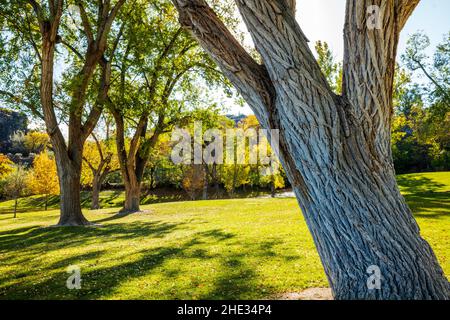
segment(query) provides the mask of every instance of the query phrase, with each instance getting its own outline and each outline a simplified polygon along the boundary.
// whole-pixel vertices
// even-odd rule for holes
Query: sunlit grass
[[[58,210],[22,212],[15,220],[9,212],[11,202],[0,203],[0,244],[0,299],[247,299],[266,298],[278,293],[297,292],[307,288],[327,286],[326,279],[312,241],[295,199],[247,199],[162,203],[143,206],[145,213],[120,217],[116,216],[118,209],[108,209],[84,212],[89,220],[101,224],[101,227],[83,228],[47,228],[58,221]],[[450,275],[450,189],[449,172],[399,177],[408,201],[416,215],[424,237],[429,241],[435,251],[446,274]],[[77,265],[81,268],[82,286],[81,290],[68,290],[65,285],[68,275],[65,269],[70,265]]]

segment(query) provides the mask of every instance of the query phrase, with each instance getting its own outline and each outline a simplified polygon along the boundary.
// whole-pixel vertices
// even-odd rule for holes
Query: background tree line
[[[61,225],[88,225],[81,212],[80,191],[84,188],[92,188],[92,208],[98,208],[100,189],[106,184],[123,186],[125,190],[124,212],[139,211],[142,184],[149,189],[161,186],[184,188],[191,198],[207,198],[211,193],[218,197],[222,189],[232,197],[238,189],[268,188],[272,191],[289,185],[283,173],[268,178],[260,176],[260,167],[235,165],[184,167],[172,166],[168,158],[170,147],[168,135],[175,126],[188,126],[196,119],[203,117],[207,126],[226,128],[235,125],[242,127],[259,127],[255,117],[249,117],[234,125],[213,107],[216,90],[223,90],[232,97],[231,85],[193,38],[178,25],[176,9],[167,0],[146,1],[51,1],[47,4],[30,0],[22,2],[7,1],[0,4],[1,42],[0,74],[4,80],[0,86],[0,94],[4,107],[21,112],[1,111],[3,122],[8,123],[3,130],[2,152],[12,161],[30,167],[35,165],[34,156],[44,154],[55,161],[61,196]],[[429,59],[424,52],[429,43],[425,35],[417,34],[412,37],[403,58],[403,67],[398,67],[394,94],[395,116],[392,129],[393,156],[397,172],[449,170],[449,115],[448,110],[449,35],[437,49],[433,59]],[[338,94],[342,84],[342,63],[336,61],[326,43],[317,42],[316,49],[318,62],[331,88]],[[229,27],[237,32],[237,22],[231,4],[217,4],[214,8]],[[26,124],[27,118],[40,123],[46,131],[28,131]],[[425,76],[431,85],[421,85],[413,81],[412,74]]]
[[[190,199],[202,199],[232,197],[254,191],[267,190],[273,195],[277,189],[290,186],[282,168],[278,174],[261,174],[263,165],[213,164],[175,166],[170,159],[172,147],[170,139],[171,130],[176,126],[184,126],[192,132],[194,121],[202,121],[205,130],[218,127],[225,136],[226,129],[235,128],[260,130],[260,125],[255,116],[225,116],[219,108],[204,103],[199,90],[193,84],[206,80],[216,87],[220,86],[226,90],[230,87],[216,72],[206,57],[186,53],[196,46],[187,36],[181,37],[180,30],[174,29],[173,33],[167,30],[156,36],[167,35],[167,42],[158,44],[149,38],[150,48],[134,47],[137,51],[132,54],[131,43],[147,36],[142,34],[136,39],[137,31],[133,30],[133,35],[123,49],[126,55],[114,73],[117,80],[116,86],[112,86],[108,104],[83,147],[80,183],[82,190],[91,190],[91,209],[100,209],[100,192],[103,188],[134,189],[136,200],[124,205],[124,210],[138,211],[142,187],[147,194],[158,188],[173,189],[175,193],[183,190]],[[402,55],[402,66],[398,65],[395,80],[394,101],[395,111],[392,129],[392,145],[394,162],[397,173],[450,170],[450,114],[448,106],[449,52],[449,34],[436,49],[433,59],[429,59],[424,53],[429,43],[427,36],[419,32],[409,39],[407,51]],[[44,195],[46,208],[50,195],[59,195],[60,191],[54,151],[48,133],[38,130],[29,130],[26,113],[1,109],[0,114],[4,124],[2,128],[1,183],[1,196],[16,198],[27,195]],[[316,42],[315,47],[318,61],[331,87],[337,92],[341,86],[342,64],[336,61],[326,42]],[[168,58],[166,67],[154,70],[151,65],[155,61],[129,60],[140,52],[162,51],[156,60],[169,54],[168,47],[179,46],[182,53]],[[415,81],[413,75],[426,77],[427,82]],[[156,77],[153,73],[153,85],[146,73],[160,72]],[[177,99],[171,100],[172,91],[177,91]],[[199,73],[188,74],[196,66]],[[130,179],[134,179],[137,185],[130,187]],[[139,161],[144,161],[142,169],[138,166]],[[15,104],[16,109],[21,110],[19,105]],[[159,17],[155,23],[163,21]],[[148,93],[153,100],[148,101]],[[142,82],[135,81],[139,76]]]
[[[450,33],[445,34],[442,42],[435,48],[433,57],[428,57],[426,53],[430,45],[430,39],[422,32],[417,32],[408,39],[406,51],[401,55],[401,63],[397,64],[395,76],[394,91],[394,111],[391,136],[392,154],[397,174],[430,171],[450,171],[450,40]],[[316,49],[319,64],[333,90],[338,94],[342,84],[342,63],[336,62],[331,51],[326,43],[316,42]]]

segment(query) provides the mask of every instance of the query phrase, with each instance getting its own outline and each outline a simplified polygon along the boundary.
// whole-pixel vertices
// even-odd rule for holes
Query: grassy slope
[[[326,286],[327,282],[306,226],[294,199],[241,199],[229,200],[166,203],[146,206],[148,213],[118,218],[114,216],[116,209],[107,209],[85,213],[90,220],[101,223],[103,227],[91,228],[46,228],[57,221],[58,211],[20,213],[18,219],[13,220],[9,212],[11,203],[0,203],[0,299],[80,298],[85,299],[104,298],[135,299],[218,299],[263,298],[275,293],[298,291],[309,287]],[[431,243],[447,275],[450,274],[450,172],[402,176],[398,178],[421,227],[423,236]],[[67,290],[64,284],[68,276],[65,269],[70,265],[81,266],[82,280],[82,290]]]

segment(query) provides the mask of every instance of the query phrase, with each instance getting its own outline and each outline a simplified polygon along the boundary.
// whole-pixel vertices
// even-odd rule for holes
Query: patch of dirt
[[[285,293],[274,297],[275,300],[333,300],[333,297],[330,288],[310,288],[300,292]]]

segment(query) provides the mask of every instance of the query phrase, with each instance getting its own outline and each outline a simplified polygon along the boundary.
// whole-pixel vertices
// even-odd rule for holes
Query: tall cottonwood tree
[[[33,164],[33,168],[28,172],[27,179],[27,187],[33,194],[42,195],[44,196],[45,204],[44,203],[46,212],[48,208],[48,202],[50,195],[59,195],[59,181],[58,181],[56,164],[54,158],[44,151],[35,157]]]
[[[213,57],[253,110],[263,128],[280,129],[279,156],[294,190],[317,248],[334,295],[336,299],[446,299],[450,297],[449,284],[430,246],[420,235],[419,228],[397,186],[390,148],[390,129],[392,114],[392,95],[395,64],[399,34],[420,0],[347,0],[344,36],[344,53],[342,95],[336,95],[331,90],[308,46],[308,41],[295,19],[296,0],[235,0],[263,63],[258,63],[243,48],[204,0],[172,0],[178,10],[181,24],[190,29],[203,47]],[[368,267],[379,266],[381,273],[381,290],[373,290],[368,287]],[[379,5],[379,29],[373,27],[373,5]]]
[[[12,48],[14,35],[35,52],[34,56],[24,58],[23,64],[35,61],[25,85],[35,79],[37,90],[35,96],[27,97],[28,88],[24,88],[25,93],[21,95],[10,91],[3,91],[2,95],[26,106],[38,117],[44,121],[56,159],[61,193],[61,213],[58,225],[88,225],[89,223],[82,214],[80,200],[80,182],[83,148],[84,143],[98,122],[110,83],[111,62],[106,53],[109,42],[116,43],[120,36],[120,31],[113,42],[109,37],[115,19],[126,0],[116,0],[113,5],[110,0],[102,0],[95,2],[78,0],[72,1],[54,0],[44,1],[29,0],[18,3],[14,2],[5,4],[1,8],[2,17],[13,36],[6,35],[6,40]],[[69,55],[74,57],[65,78],[65,84],[60,89],[66,98],[66,106],[62,107],[57,105],[55,82],[55,63],[58,56],[59,47],[66,48]],[[101,70],[99,77],[98,92],[94,104],[88,109],[87,99],[89,88],[99,66]],[[62,118],[66,119],[68,130],[68,141],[64,137],[60,125]],[[68,25],[71,19],[74,25],[81,24],[73,30]],[[71,14],[69,5],[76,9]],[[114,49],[109,53],[112,57]]]
[[[179,26],[176,19],[176,11],[169,1],[160,0],[156,1],[139,1],[139,6],[128,19],[125,31],[126,40],[119,49],[117,56],[117,67],[112,70],[118,81],[114,82],[109,97],[109,109],[115,120],[116,128],[116,141],[120,166],[125,188],[125,202],[121,213],[131,213],[140,211],[141,184],[150,155],[161,134],[171,131],[174,126],[182,124],[187,118],[187,105],[193,105],[197,99],[194,95],[190,95],[191,100],[187,103],[177,100],[185,100],[186,92],[194,91],[195,74],[201,73],[213,81],[223,78],[207,55],[200,49],[196,41]],[[172,99],[175,93],[179,94],[177,99]]]

